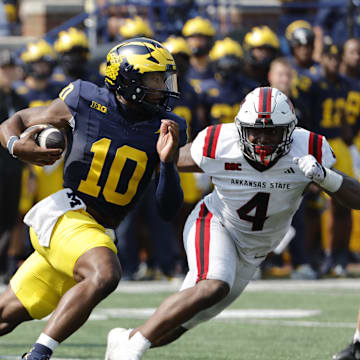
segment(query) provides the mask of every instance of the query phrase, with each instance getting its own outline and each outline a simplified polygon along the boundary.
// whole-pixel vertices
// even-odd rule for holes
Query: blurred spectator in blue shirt
[[[350,37],[360,37],[360,0],[346,0],[334,2],[334,6],[331,6],[331,2],[327,0],[320,0],[318,4],[329,5],[320,7],[315,20],[314,29],[317,37],[322,39],[326,36],[330,36],[336,45],[341,45]]]
[[[7,20],[9,32],[10,32],[10,35],[20,35],[21,33],[21,26],[19,14],[19,9],[20,1],[18,0],[3,0],[1,3],[3,4]]]
[[[7,14],[5,10],[5,7],[3,2],[0,2],[0,36],[6,36],[10,35],[9,23],[8,22],[7,18]]]

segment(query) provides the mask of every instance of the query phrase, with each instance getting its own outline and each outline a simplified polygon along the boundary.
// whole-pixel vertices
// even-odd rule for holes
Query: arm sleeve
[[[157,208],[160,215],[165,221],[171,220],[176,214],[182,205],[183,201],[183,192],[180,183],[180,179],[174,163],[173,162],[165,163],[160,161],[160,170],[155,179],[155,183],[157,187],[155,195],[156,199]],[[187,129],[186,121],[180,117],[175,118],[179,125],[179,147],[184,146],[187,141],[186,129]]]
[[[167,221],[171,220],[176,214],[182,205],[183,201],[183,193],[182,189],[180,185],[180,179],[177,171],[173,162],[165,163],[160,161],[160,172],[155,181],[157,182],[156,195],[155,193],[157,208],[159,213],[162,218]]]
[[[179,141],[179,148],[183,146],[187,143],[187,125],[185,120],[181,118],[181,120],[179,123],[179,136],[180,134]]]

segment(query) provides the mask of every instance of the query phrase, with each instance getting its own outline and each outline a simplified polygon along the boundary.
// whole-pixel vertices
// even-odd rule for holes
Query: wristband
[[[12,157],[16,158],[18,158],[14,155],[13,150],[15,144],[19,139],[19,137],[14,135],[10,137],[7,142],[7,148],[9,153],[10,153]]]
[[[343,176],[337,173],[330,169],[324,167],[325,172],[325,176],[324,180],[320,183],[319,184],[322,188],[332,193],[338,191],[343,181]]]

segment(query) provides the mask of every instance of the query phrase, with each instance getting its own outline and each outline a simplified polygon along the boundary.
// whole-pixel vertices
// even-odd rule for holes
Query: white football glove
[[[303,172],[306,177],[319,184],[320,184],[324,181],[326,174],[324,167],[317,161],[313,155],[305,155],[305,156],[298,158],[300,157],[295,157],[293,158],[293,162],[298,165],[299,169]]]
[[[294,157],[293,162],[298,165],[299,169],[303,172],[305,176],[321,186],[321,187],[329,192],[333,193],[339,190],[341,186],[343,181],[343,177],[338,173],[321,165],[312,155],[306,155],[302,157]]]

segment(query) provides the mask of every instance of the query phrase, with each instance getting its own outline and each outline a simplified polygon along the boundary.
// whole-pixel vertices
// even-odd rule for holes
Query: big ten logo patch
[[[90,106],[90,107],[95,109],[103,113],[107,113],[107,107],[100,104],[94,101],[93,100]]]

